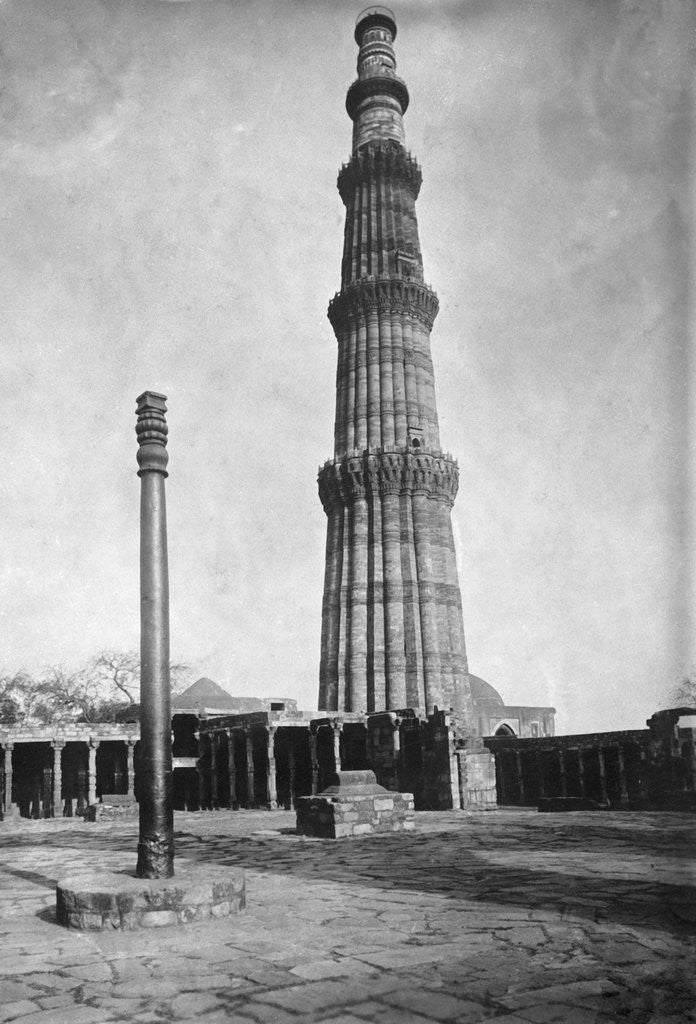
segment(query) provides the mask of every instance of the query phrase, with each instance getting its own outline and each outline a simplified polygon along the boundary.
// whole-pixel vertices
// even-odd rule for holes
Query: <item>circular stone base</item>
[[[174,877],[167,879],[141,879],[126,874],[86,872],[77,873],[59,882],[56,891],[57,922],[69,928],[94,931],[119,929],[126,930],[184,924],[222,917],[239,912],[245,905],[245,882],[243,872],[229,868],[208,868],[196,866],[180,869]]]

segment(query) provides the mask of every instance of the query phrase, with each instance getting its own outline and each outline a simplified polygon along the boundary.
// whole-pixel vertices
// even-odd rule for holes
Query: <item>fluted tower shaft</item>
[[[393,44],[397,26],[388,8],[370,7],[359,16],[355,35],[359,46],[358,77],[348,91],[346,106],[354,125],[352,158],[339,172],[338,187],[346,212],[340,292],[331,301],[328,314],[338,342],[334,455],[319,471],[319,492],[328,520],[322,631],[319,705],[328,710],[373,711],[411,707],[423,713],[452,708],[468,733],[473,723],[461,604],[450,513],[458,487],[457,462],[441,451],[429,335],[438,309],[438,298],[424,282],[415,206],[421,183],[421,170],[404,146],[403,116],[409,101],[406,85],[397,77]]]

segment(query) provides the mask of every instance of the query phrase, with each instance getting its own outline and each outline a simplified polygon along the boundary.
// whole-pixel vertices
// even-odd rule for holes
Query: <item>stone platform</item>
[[[245,907],[245,882],[243,872],[228,868],[183,870],[170,879],[143,879],[125,874],[86,871],[69,876],[56,885],[56,920],[67,928],[94,931],[117,929],[131,931],[138,929],[187,924],[237,913]]]
[[[367,770],[357,771],[339,771],[334,777],[333,783],[319,795],[300,798],[297,802],[297,830],[299,834],[322,838],[336,838],[411,830],[414,828],[414,803],[412,794],[392,792],[377,784],[374,772]]]

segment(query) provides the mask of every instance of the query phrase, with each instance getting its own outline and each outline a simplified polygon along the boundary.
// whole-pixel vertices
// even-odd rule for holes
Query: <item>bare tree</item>
[[[139,689],[140,665],[140,659],[138,654],[134,652],[120,652],[112,650],[104,650],[98,653],[91,662],[91,666],[96,676],[107,691],[112,690],[121,695],[132,705],[136,702]]]
[[[124,695],[130,705],[136,704],[139,696],[140,676],[140,656],[135,652],[121,652],[113,650],[102,650],[89,664],[110,695],[112,699],[119,694]],[[170,663],[171,688],[174,693],[185,687],[191,674],[190,667],[184,663]]]
[[[34,687],[34,682],[29,674],[24,670],[20,670],[14,673],[7,673],[0,675],[0,724],[12,726],[20,723],[26,718],[27,703]]]
[[[672,707],[681,707],[696,708],[696,673],[692,673],[691,675],[682,677],[673,687],[669,694],[670,703]]]
[[[49,724],[79,721],[90,723],[114,721],[132,713],[137,719],[140,678],[140,659],[136,653],[105,650],[100,652],[85,665],[74,670],[61,665],[47,666],[37,679],[24,670],[0,675],[0,724],[12,726],[25,722]],[[173,693],[183,689],[190,679],[191,670],[185,663],[173,663],[170,667]]]

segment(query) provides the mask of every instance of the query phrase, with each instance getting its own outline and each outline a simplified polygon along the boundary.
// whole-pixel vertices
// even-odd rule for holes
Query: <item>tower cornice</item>
[[[396,277],[382,277],[378,278],[363,278],[336,295],[330,302],[327,315],[334,329],[361,317],[367,317],[378,312],[392,312],[405,313],[422,322],[430,329],[438,312],[439,304],[436,294],[425,285]]]
[[[356,79],[349,87],[346,98],[346,109],[351,120],[355,120],[356,115],[364,101],[373,97],[381,97],[390,96],[398,102],[402,116],[406,112],[410,99],[407,87],[404,81],[395,75],[389,75],[385,74]]]
[[[376,453],[364,452],[329,461],[320,469],[318,476],[319,495],[326,514],[337,504],[345,506],[360,498],[364,498],[370,494],[381,495],[390,493],[400,495],[422,494],[432,498],[441,499],[451,506],[454,502],[458,490],[459,470],[456,461],[441,453],[398,451],[381,451]]]
[[[409,188],[414,200],[418,198],[422,181],[421,168],[413,156],[394,140],[386,140],[369,143],[359,149],[346,164],[342,165],[337,182],[338,190],[345,205],[350,202],[355,186],[371,180],[379,179],[402,182]]]

